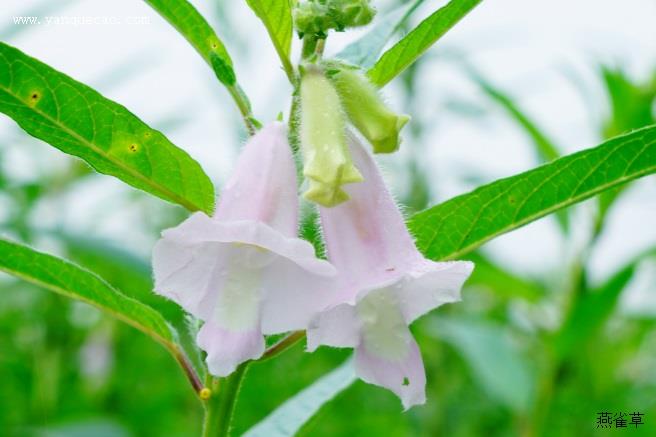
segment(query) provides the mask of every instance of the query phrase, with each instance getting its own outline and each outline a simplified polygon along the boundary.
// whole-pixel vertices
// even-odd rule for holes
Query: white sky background
[[[594,70],[600,62],[622,65],[636,78],[646,79],[656,66],[656,0],[486,0],[430,51],[432,61],[420,71],[420,113],[410,113],[416,119],[430,120],[432,128],[422,149],[429,155],[421,158],[433,177],[435,200],[443,200],[474,188],[461,179],[473,173],[485,181],[508,176],[535,166],[532,149],[520,130],[502,112],[486,100],[445,55],[457,50],[499,87],[511,91],[521,105],[569,152],[599,144],[598,122],[606,110],[603,91]],[[2,0],[0,7],[0,34],[9,33],[5,41],[83,82],[95,87],[104,95],[121,103],[149,124],[164,131],[169,138],[197,159],[220,188],[228,173],[241,140],[233,127],[239,123],[234,105],[201,58],[172,27],[140,0],[61,0],[55,1]],[[234,60],[238,77],[253,103],[255,115],[264,122],[273,119],[279,111],[288,111],[290,90],[265,31],[243,1],[195,0],[195,4],[225,41]],[[42,221],[61,223],[107,237],[147,255],[153,242],[129,235],[130,212],[110,207],[114,194],[124,190],[121,183],[108,177],[82,187],[58,203],[44,208]],[[656,244],[656,181],[652,176],[638,183],[614,211],[598,251],[593,254],[593,277],[602,277],[631,255]],[[565,254],[552,220],[542,220],[487,244],[487,248],[515,270],[545,275],[556,272]],[[46,15],[74,17],[148,17],[148,24],[35,25],[16,33],[11,20],[14,15],[33,15],[30,10],[45,3],[49,8]],[[12,153],[0,164],[14,174],[29,180],[33,174],[62,162],[61,153],[42,144],[37,158]],[[490,110],[484,118],[466,117],[446,110],[446,103],[456,97]],[[330,36],[326,54],[335,53],[359,32]],[[118,66],[140,70],[113,84],[105,78]],[[0,141],[15,135],[15,123],[0,115]],[[446,1],[427,0],[415,17],[419,20]],[[393,106],[405,113],[394,84],[385,90]],[[175,129],[167,129],[164,119],[180,118],[186,122]],[[104,204],[107,217],[89,216],[88,210]],[[576,221],[583,224],[590,209],[581,207]],[[413,145],[406,141],[404,154],[410,153]],[[382,159],[389,165],[397,156]],[[392,182],[399,180],[388,170]],[[219,20],[217,10],[225,11]]]

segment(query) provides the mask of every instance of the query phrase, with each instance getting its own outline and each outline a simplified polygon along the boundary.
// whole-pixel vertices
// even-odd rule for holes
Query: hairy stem
[[[247,367],[249,363],[243,363],[229,376],[225,378],[221,378],[209,377],[209,385],[211,394],[205,405],[205,416],[202,437],[226,437],[229,435],[234,408],[241,383]]]

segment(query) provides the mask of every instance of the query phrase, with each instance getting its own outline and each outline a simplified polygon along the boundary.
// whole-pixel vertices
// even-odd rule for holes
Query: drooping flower
[[[330,78],[335,85],[337,91],[350,120],[353,124],[372,145],[374,153],[391,153],[397,151],[401,142],[400,132],[410,119],[408,115],[399,115],[393,112],[384,102],[375,86],[359,71],[354,67],[332,63],[328,63],[329,68],[333,68]]]
[[[178,226],[163,232],[163,237],[155,246],[153,260],[156,292],[173,300],[205,323],[197,334],[198,345],[207,352],[207,362],[211,373],[218,376],[228,375],[243,361],[260,357],[265,347],[263,334],[273,334],[304,328],[312,315],[325,304],[326,295],[320,291],[322,284],[335,274],[335,270],[328,262],[316,258],[311,244],[296,237],[298,229],[298,204],[296,172],[284,125],[276,122],[266,126],[246,144],[237,162],[235,171],[225,187],[213,218],[197,212]]]
[[[320,345],[355,348],[356,373],[365,381],[388,388],[400,397],[405,408],[425,402],[425,373],[419,349],[408,327],[417,318],[442,304],[459,300],[461,286],[472,271],[473,264],[469,262],[435,262],[425,259],[418,251],[402,217],[384,183],[372,157],[355,136],[349,134],[349,141],[354,162],[365,178],[365,182],[345,187],[351,200],[332,208],[321,208],[320,213],[328,257],[337,270],[338,292],[331,306],[313,318],[307,330],[308,350],[314,350]]]
[[[343,185],[362,181],[362,177],[352,162],[346,141],[346,124],[338,95],[330,81],[325,77],[322,70],[310,64],[304,71],[300,87],[301,115],[300,135],[304,164],[303,172],[309,182],[309,189],[303,194],[307,199],[325,206],[333,206],[349,199],[343,189]]]

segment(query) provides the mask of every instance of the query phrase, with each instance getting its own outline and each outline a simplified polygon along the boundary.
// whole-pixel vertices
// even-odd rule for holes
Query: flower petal
[[[358,376],[366,382],[384,387],[395,393],[401,400],[405,410],[415,405],[424,404],[426,399],[425,394],[426,377],[423,363],[417,343],[411,338],[407,345],[406,353],[395,360],[380,356],[370,351],[366,345],[362,344],[356,349],[355,356],[356,372]]]
[[[223,329],[211,322],[207,322],[200,329],[197,336],[197,342],[200,347],[207,352],[206,362],[211,374],[217,376],[226,376],[233,372],[239,364],[250,359],[257,359],[263,355],[265,348],[264,337],[259,329],[238,332]]]
[[[196,213],[180,225],[163,233],[164,238],[157,243],[153,256],[156,292],[172,299],[201,320],[212,321],[225,328],[240,329],[254,324],[253,318],[261,318],[262,331],[269,334],[304,328],[315,313],[329,305],[333,291],[329,278],[337,273],[328,261],[316,258],[311,244],[297,238],[287,238],[264,223],[251,221],[223,222],[212,219],[201,213]]]
[[[158,241],[154,247],[152,260],[155,283],[154,288],[155,292],[174,301],[180,305],[187,311],[200,318],[201,302],[205,297],[216,266],[225,261],[225,250],[218,245],[201,243],[194,245],[179,244],[179,242],[163,238]]]
[[[276,334],[306,328],[313,316],[328,306],[334,299],[334,290],[332,278],[319,276],[315,273],[301,268],[298,264],[287,258],[280,257],[266,269],[264,297],[262,302],[261,321],[262,331],[266,334]]]
[[[336,347],[355,347],[359,344],[360,340],[359,330],[360,326],[355,307],[349,303],[344,303],[325,310],[314,317],[307,327],[307,347],[308,351],[314,351],[320,344]]]
[[[291,148],[288,143],[286,127],[283,123],[273,122],[265,126],[247,142],[238,158],[234,172],[228,181],[219,200],[214,218],[223,221],[248,220],[264,222],[288,237],[296,237],[298,225],[298,204],[296,170]]]
[[[346,202],[331,208],[320,208],[321,220],[329,259],[341,276],[351,279],[353,289],[384,282],[401,274],[423,260],[416,248],[403,219],[392,197],[388,191],[372,157],[355,136],[349,132],[349,141],[354,161],[364,177],[364,182],[343,187],[351,199]]]
[[[425,260],[424,262],[415,266],[412,271],[408,272],[397,288],[401,307],[405,320],[408,325],[424,314],[446,303],[460,301],[460,291],[464,282],[469,277],[475,265],[469,261],[435,262]]]
[[[262,222],[248,220],[225,222],[214,220],[202,213],[198,212],[176,227],[163,231],[164,239],[183,245],[194,245],[213,242],[218,243],[234,243],[254,245],[271,251],[295,262],[305,269],[320,275],[330,276],[336,273],[335,268],[327,261],[316,258],[313,246],[307,241],[297,238],[289,238]]]

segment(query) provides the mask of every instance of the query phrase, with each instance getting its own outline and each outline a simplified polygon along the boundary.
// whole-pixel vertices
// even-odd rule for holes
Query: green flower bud
[[[345,28],[363,26],[370,23],[376,14],[376,10],[370,5],[370,0],[308,0],[303,2],[299,2],[295,7],[293,13],[295,27],[301,36],[308,34],[320,38],[325,37],[330,29],[335,29],[342,32]]]
[[[334,206],[345,201],[349,198],[342,188],[344,184],[360,182],[364,179],[352,162],[346,141],[345,131],[346,125],[339,98],[333,86],[320,69],[315,66],[309,66],[303,73],[300,87],[301,113],[300,136],[304,162],[303,174],[309,181],[309,188],[303,195],[307,199],[327,207]]]
[[[331,77],[350,120],[354,125],[372,145],[375,153],[391,153],[397,151],[401,142],[400,131],[411,118],[406,115],[398,115],[391,110],[382,99],[377,89],[362,73],[352,68],[343,66],[332,71]]]
[[[295,27],[301,37],[306,34],[318,37],[324,37],[329,29],[333,28],[334,24],[334,19],[330,16],[328,6],[312,1],[307,2],[300,3],[293,9],[293,18]]]
[[[335,19],[338,31],[348,27],[359,27],[369,24],[373,19],[377,11],[370,5],[370,0],[332,0],[328,2]]]

